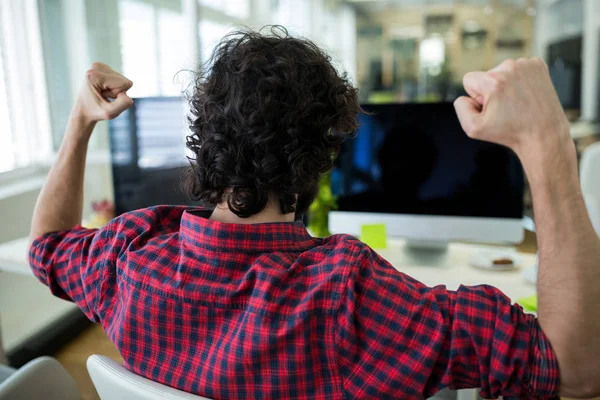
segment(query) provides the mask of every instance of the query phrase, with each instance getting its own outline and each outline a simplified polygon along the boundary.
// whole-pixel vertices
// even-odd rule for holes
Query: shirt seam
[[[313,238],[309,239],[311,243],[306,245],[305,247],[293,249],[285,249],[287,248],[278,249],[274,248],[266,250],[264,249],[244,249],[243,253],[252,254],[259,254],[276,252],[297,253],[302,253],[313,249],[317,245],[317,241]],[[188,238],[182,238],[185,246],[188,246],[192,245],[194,247],[201,248],[210,251],[216,251],[226,253],[238,253],[241,251],[238,249],[228,248],[226,247],[212,246],[199,242],[191,243]]]
[[[117,266],[117,261],[121,256],[125,250],[123,245],[119,246],[118,245],[119,251],[116,257],[109,252],[111,257],[107,257],[103,260],[102,265],[99,289],[99,294],[97,297],[97,302],[93,309],[98,317],[99,322],[103,325],[105,321],[106,309],[100,312],[100,306],[102,305],[107,309],[111,304],[112,298],[107,303],[106,298],[106,290],[103,290],[109,278],[114,275],[117,288],[114,289],[118,292],[118,273],[116,272]],[[111,225],[114,224],[116,219],[113,219],[102,229],[106,229],[108,236],[107,240],[111,249],[114,248],[112,241],[118,242],[124,235],[122,230],[114,230]],[[108,310],[108,314],[112,318],[113,315],[112,310]],[[127,243],[126,239],[123,243]]]
[[[100,313],[100,306],[101,304],[105,305],[106,303],[104,286],[110,273],[110,268],[109,261],[105,260],[102,264],[102,269],[99,288],[98,287],[99,292],[99,296],[97,296],[97,304],[94,305],[93,310],[97,316],[100,323],[104,323],[105,317],[104,319],[105,312]],[[108,314],[112,316],[111,312]]]
[[[544,371],[551,371],[555,369],[546,365],[553,360],[543,360],[545,366],[543,367],[539,365],[539,361],[536,360],[536,351],[540,352],[540,357],[545,357],[549,351],[553,353],[550,342],[543,336],[543,332],[540,327],[537,318],[532,318],[529,322],[529,337],[535,337],[535,340],[529,350],[528,361],[530,366],[534,365],[536,369]],[[542,377],[538,376],[532,376],[531,367],[526,370],[524,380],[529,395],[543,397],[554,398],[557,396],[556,389],[551,393],[546,386],[548,386],[547,381],[549,377],[548,375]],[[543,348],[545,349],[540,348],[540,341],[545,341],[544,346],[549,346],[549,349]],[[542,355],[541,353],[547,353]]]
[[[340,347],[338,339],[338,332],[335,328],[333,337],[335,350],[334,352],[335,362],[338,373],[340,377],[340,383],[344,400],[345,399],[352,399],[352,396],[346,388],[345,382],[345,378],[341,371],[339,356],[339,351]],[[348,290],[349,274],[343,274],[344,280],[343,285],[345,289],[343,296],[340,298],[337,309],[335,311],[334,317],[334,321],[338,321],[340,308],[342,303],[347,297]],[[352,243],[352,251],[349,253],[354,257],[355,252],[358,248],[357,243]]]

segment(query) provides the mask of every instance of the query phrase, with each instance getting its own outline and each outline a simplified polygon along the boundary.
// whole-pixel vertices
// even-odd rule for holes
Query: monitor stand
[[[424,251],[428,252],[437,253],[446,252],[448,249],[448,242],[442,241],[437,241],[415,240],[406,240],[406,249],[410,251],[418,251],[416,252]]]
[[[424,241],[419,241],[407,240],[405,243],[403,251],[404,251],[405,262],[406,262],[412,265],[423,265],[441,267],[448,266],[448,255],[449,257],[448,248],[448,242]]]

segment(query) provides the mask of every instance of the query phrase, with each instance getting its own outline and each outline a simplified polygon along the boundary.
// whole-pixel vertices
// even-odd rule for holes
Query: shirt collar
[[[197,246],[217,251],[260,252],[282,251],[300,252],[308,250],[318,245],[318,240],[310,236],[303,222],[247,224],[232,224],[209,220],[212,210],[198,210],[188,210],[184,212],[181,221],[180,233],[183,240]]]

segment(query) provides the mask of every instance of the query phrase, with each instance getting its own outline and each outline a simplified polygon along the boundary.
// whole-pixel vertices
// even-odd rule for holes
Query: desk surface
[[[1,244],[0,245],[0,271],[12,272],[32,276],[34,276],[29,266],[28,259],[28,249],[29,239],[25,237]]]
[[[518,269],[510,271],[495,271],[478,269],[469,265],[469,258],[475,252],[490,249],[499,249],[495,247],[455,243],[449,245],[447,251],[442,253],[433,253],[425,251],[414,252],[407,249],[403,241],[390,239],[388,249],[377,251],[399,270],[430,286],[444,284],[450,289],[455,289],[461,284],[467,285],[488,284],[500,289],[514,301],[521,298],[534,294],[536,289],[534,285],[525,280],[522,273],[522,269],[535,263],[535,254],[519,253],[523,260],[523,265]],[[22,238],[0,245],[0,271],[8,271],[32,276],[27,260],[28,238]]]
[[[499,250],[498,247],[456,243],[450,244],[447,251],[442,253],[432,253],[424,251],[415,252],[407,249],[403,241],[390,241],[388,249],[378,251],[378,253],[391,263],[398,270],[420,281],[429,286],[446,285],[448,289],[455,290],[460,285],[476,285],[485,284],[497,287],[513,301],[532,295],[536,293],[536,286],[525,279],[522,272],[524,268],[535,264],[537,257],[533,254],[518,252],[522,262],[520,268],[508,271],[498,271],[475,268],[469,264],[469,259],[474,253],[484,250]],[[507,248],[500,248],[501,251]]]
[[[41,284],[34,278],[27,259],[29,238],[20,238],[0,245],[0,337],[0,358],[4,350],[11,351],[21,346],[37,334],[46,330],[52,323],[77,309],[76,305],[53,296],[47,288]],[[5,349],[1,348],[3,343]]]

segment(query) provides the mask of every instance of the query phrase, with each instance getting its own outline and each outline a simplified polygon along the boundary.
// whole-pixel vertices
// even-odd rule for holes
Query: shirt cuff
[[[529,365],[526,376],[526,385],[532,398],[541,399],[559,399],[560,377],[560,373],[557,359],[548,339],[542,330],[536,318],[531,318],[530,327],[530,331],[531,345],[529,359]]]

